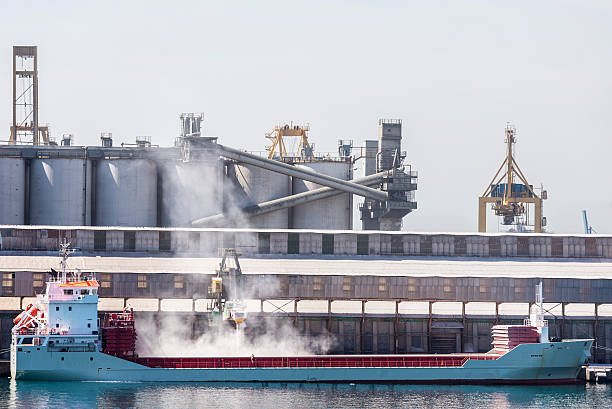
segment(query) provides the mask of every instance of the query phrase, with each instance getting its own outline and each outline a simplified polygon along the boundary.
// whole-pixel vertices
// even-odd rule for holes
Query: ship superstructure
[[[46,293],[38,294],[34,303],[28,305],[14,320],[14,326],[12,330],[11,359],[11,367],[12,371],[18,367],[17,356],[22,356],[21,361],[38,360],[37,354],[32,354],[33,351],[45,351],[50,354],[69,352],[94,352],[99,350],[98,309],[98,298],[97,291],[100,284],[95,279],[83,276],[79,273],[68,273],[66,269],[67,259],[72,252],[69,248],[69,244],[64,241],[60,246],[60,272],[53,270],[53,276],[46,284]]]
[[[140,357],[135,354],[136,336],[133,311],[127,309],[120,313],[106,313],[101,334],[97,317],[98,283],[95,279],[66,272],[66,260],[69,254],[68,245],[64,243],[60,252],[62,259],[62,270],[47,283],[47,292],[38,296],[36,301],[16,318],[11,349],[11,374],[14,379],[23,380],[139,381],[262,382],[356,382],[419,383],[560,383],[575,382],[579,369],[590,357],[592,339],[553,341],[548,340],[547,322],[543,319],[542,286],[537,289],[537,303],[525,325],[493,326],[493,349],[485,354],[355,355],[331,355],[256,357]]]

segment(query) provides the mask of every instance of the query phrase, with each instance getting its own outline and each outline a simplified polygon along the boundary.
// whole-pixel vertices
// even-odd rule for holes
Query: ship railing
[[[321,357],[266,357],[190,358],[131,358],[134,362],[150,367],[183,369],[190,368],[215,369],[232,368],[325,368],[358,367],[362,368],[387,367],[415,367],[426,368],[449,367],[461,367],[469,360],[495,360],[499,356],[483,355],[476,356],[456,356],[380,357],[373,356],[369,357],[358,356],[354,357],[335,357],[331,356]]]

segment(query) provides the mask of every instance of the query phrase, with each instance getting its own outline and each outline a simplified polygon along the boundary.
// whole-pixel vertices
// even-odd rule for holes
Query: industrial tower
[[[381,190],[388,192],[389,200],[382,202],[367,197],[359,207],[363,230],[380,230],[397,231],[401,230],[403,217],[417,208],[413,192],[417,189],[416,178],[416,172],[412,172],[409,165],[402,165],[407,153],[401,150],[402,132],[402,121],[398,119],[379,119],[379,126],[378,141],[364,141],[362,152],[365,157],[364,172],[366,176],[376,173],[387,171],[389,172],[379,185]]]
[[[44,145],[49,145],[49,132],[47,126],[39,126],[38,87],[37,46],[13,46],[13,119],[10,131],[9,144],[13,145],[19,143],[23,143],[37,145],[41,145],[41,140]]]
[[[529,225],[529,205],[534,204],[534,229],[536,233],[542,232],[542,228],[545,223],[545,219],[542,215],[543,200],[547,198],[547,192],[543,189],[539,197],[534,191],[533,186],[529,184],[526,178],[516,162],[514,156],[514,145],[516,141],[516,129],[508,123],[505,130],[507,149],[505,158],[495,175],[487,187],[483,195],[479,197],[478,218],[478,232],[486,232],[486,203],[493,203],[492,209],[495,211],[495,215],[502,217],[502,224],[522,226]],[[515,179],[523,183],[514,183]]]

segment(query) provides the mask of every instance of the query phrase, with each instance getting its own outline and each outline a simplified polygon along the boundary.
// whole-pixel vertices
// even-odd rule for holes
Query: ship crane
[[[517,163],[514,156],[514,146],[516,142],[516,129],[508,123],[505,132],[506,137],[505,142],[507,146],[505,158],[495,175],[478,201],[478,232],[486,232],[486,204],[491,203],[496,216],[502,217],[502,224],[507,225],[516,224],[519,229],[523,226],[529,225],[529,206],[534,205],[534,222],[533,226],[536,233],[542,232],[542,228],[545,224],[545,219],[542,215],[543,200],[547,199],[547,192],[541,188],[541,195],[536,194],[532,185],[530,185]]]
[[[212,301],[209,305],[208,310],[210,314],[209,317],[214,324],[220,324],[223,322],[227,322],[237,329],[243,324],[247,316],[246,306],[242,300],[242,283],[243,279],[239,259],[240,253],[234,249],[224,249],[222,259],[216,272],[216,275],[212,277],[208,293],[212,296]],[[231,257],[234,262],[234,267],[230,267],[228,262]]]

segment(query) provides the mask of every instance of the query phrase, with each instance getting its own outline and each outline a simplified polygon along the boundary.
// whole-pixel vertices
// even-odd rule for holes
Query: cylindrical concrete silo
[[[155,164],[149,160],[141,159],[117,159],[113,160],[99,160],[96,165],[95,202],[95,224],[101,226],[123,226],[152,227],[157,225],[157,173]]]
[[[161,184],[162,188],[161,205],[162,226],[173,227],[190,227],[192,220],[221,213],[223,209],[223,192],[221,184],[223,166],[216,156],[209,157],[185,163],[172,161],[161,164]]]
[[[235,199],[240,206],[249,206],[267,201],[284,197],[289,194],[290,182],[290,177],[286,175],[250,165],[236,164],[232,168],[232,175],[242,191]],[[280,210],[257,216],[248,218],[246,227],[254,228],[285,229],[288,227],[288,209]]]
[[[35,225],[89,225],[91,220],[90,193],[89,188],[91,184],[91,170],[88,159],[72,158],[52,158],[48,159],[35,159],[31,161],[30,184],[30,224]]]
[[[25,177],[25,163],[23,159],[19,158],[0,158],[0,224],[20,225],[24,223],[25,207],[25,190],[26,186]]]
[[[349,193],[343,194],[293,207],[292,224],[291,228],[302,229],[326,229],[347,230],[352,229],[352,199]],[[341,179],[346,180],[351,180],[352,166],[350,162],[336,161],[325,161],[323,160],[295,165],[298,167],[307,168],[314,171]],[[299,193],[316,189],[323,186],[296,178],[293,178],[293,194]]]

